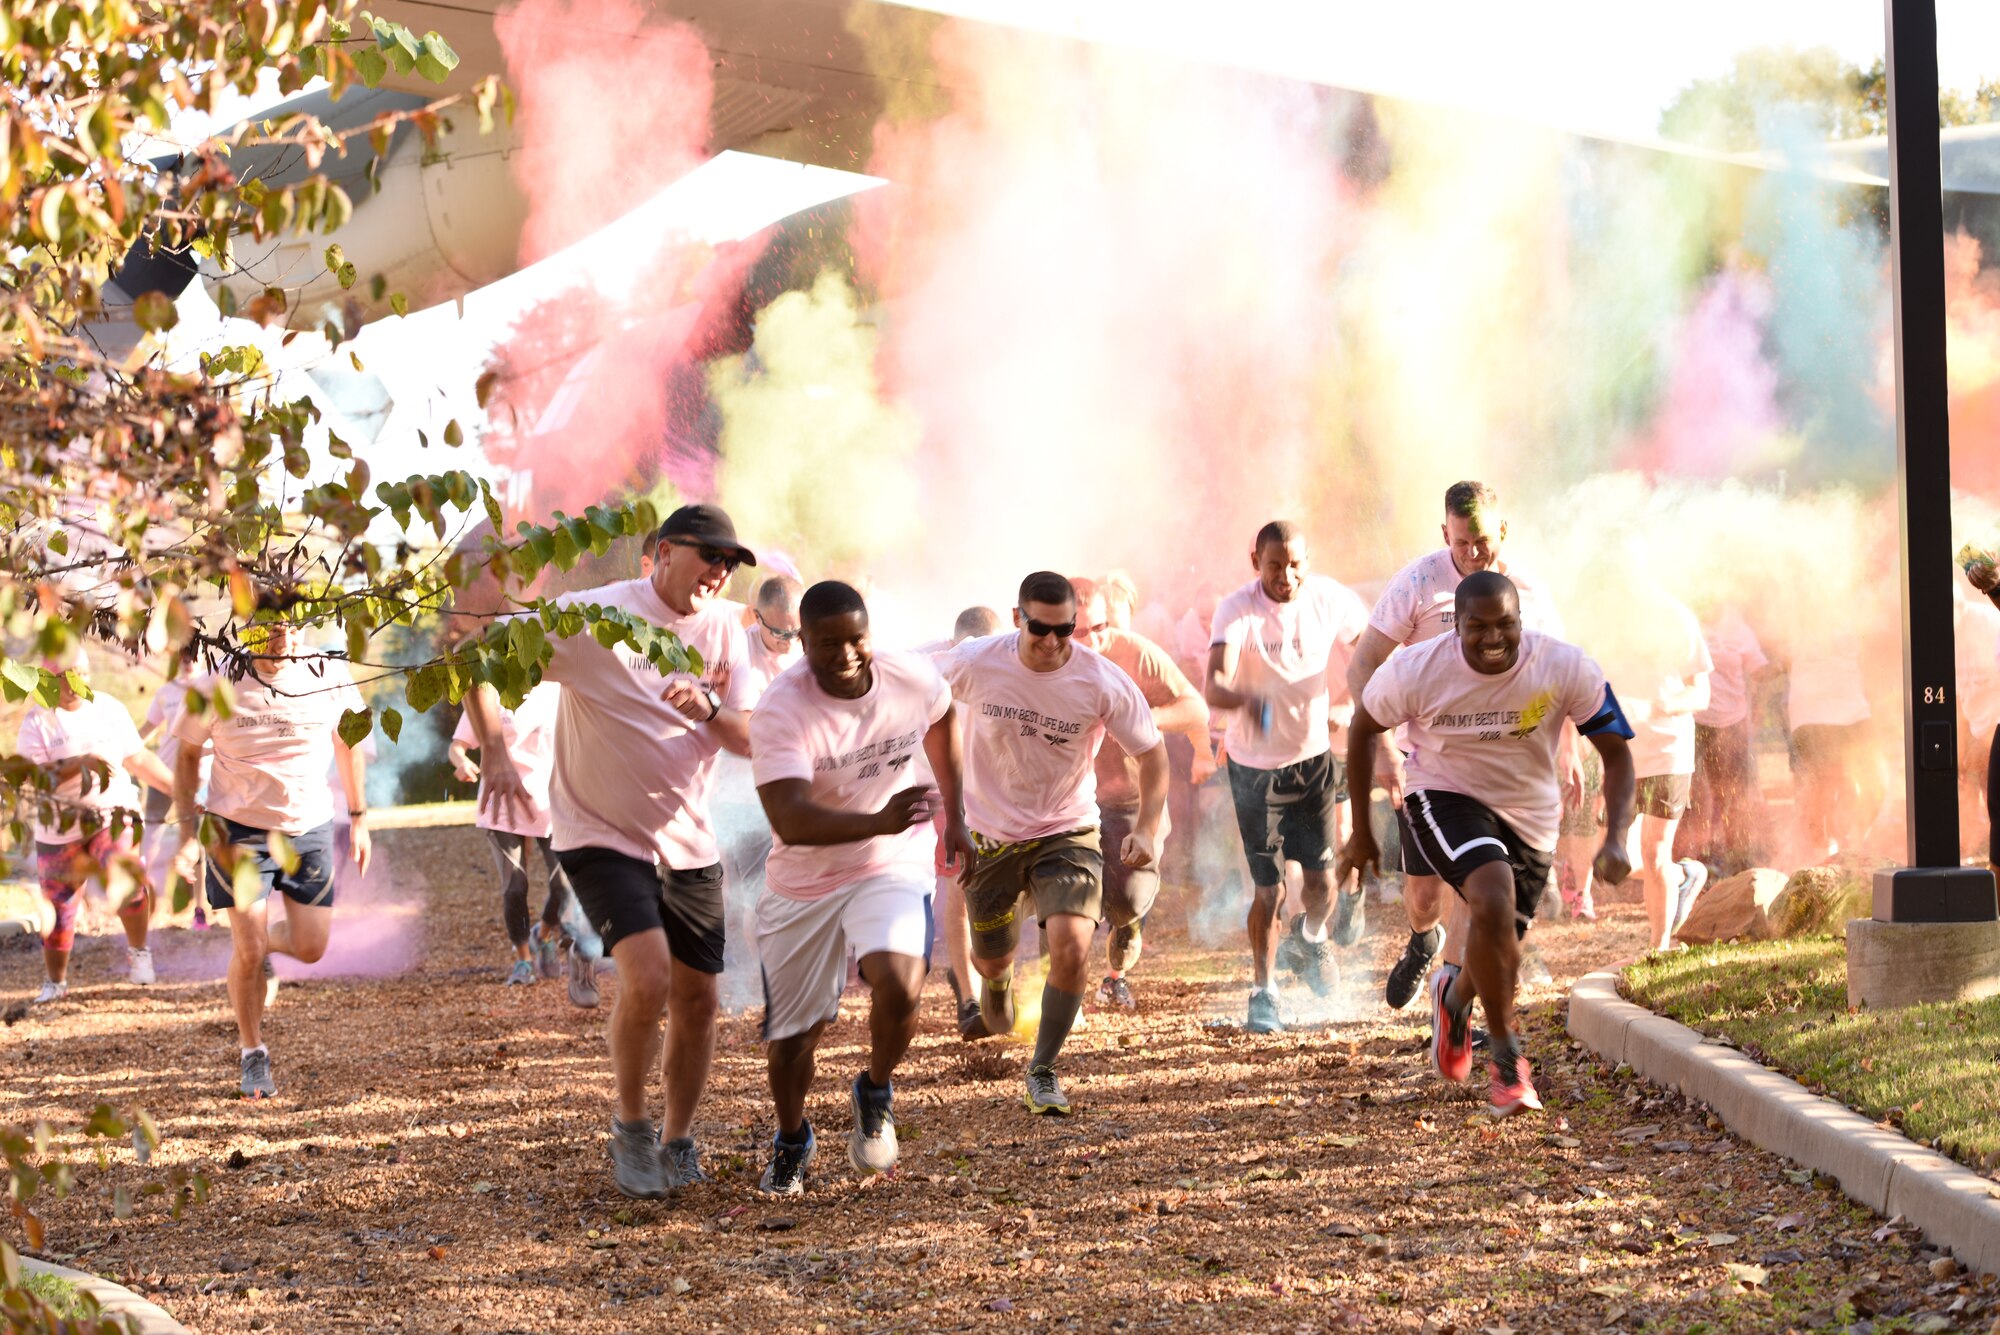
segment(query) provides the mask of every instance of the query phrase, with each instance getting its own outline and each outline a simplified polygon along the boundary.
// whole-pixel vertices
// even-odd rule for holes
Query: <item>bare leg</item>
[[[666,1011],[671,960],[664,930],[655,929],[620,939],[611,953],[618,967],[619,987],[606,1033],[616,1088],[616,1117],[629,1124],[646,1120],[647,1085],[661,1018]]]
[[[949,977],[960,1001],[978,996],[972,985],[970,962],[971,956],[971,938],[962,886],[955,875],[945,874],[937,878],[936,910],[945,944]]]
[[[920,1000],[925,976],[924,962],[921,958],[876,951],[859,960],[861,974],[871,987],[869,1079],[878,1088],[887,1088],[896,1069],[916,1035]]]
[[[668,980],[667,1032],[663,1061],[665,1085],[665,1113],[661,1128],[662,1142],[688,1136],[696,1108],[705,1088],[713,1061],[719,1005],[719,978],[674,961]]]
[[[1455,1007],[1468,1003],[1467,990],[1476,993],[1484,1012],[1495,1055],[1512,1045],[1515,1028],[1515,997],[1519,965],[1519,943],[1515,928],[1513,871],[1506,862],[1489,862],[1475,869],[1467,880],[1463,897],[1468,905],[1470,922],[1467,934],[1464,969],[1454,984],[1447,1002]]]
[[[1274,967],[1284,896],[1281,886],[1256,886],[1247,917],[1247,928],[1252,957],[1254,987],[1269,988]]]
[[[802,1034],[770,1042],[767,1053],[767,1072],[776,1112],[779,1130],[789,1138],[796,1138],[804,1122],[804,1105],[814,1076],[816,1047],[826,1025],[821,1022]]]
[[[46,975],[51,982],[65,983],[68,962],[71,954],[70,950],[44,947],[43,951]]]
[[[1302,877],[1301,899],[1305,925],[1313,934],[1323,939],[1333,906],[1333,887],[1330,872],[1323,870],[1305,870]]]
[[[270,948],[267,919],[268,896],[248,905],[240,905],[228,910],[232,952],[227,974],[227,987],[238,1026],[240,1046],[246,1050],[262,1046],[261,1028],[265,991],[262,967]]]
[[[155,902],[151,888],[143,886],[117,911],[129,946],[135,950],[145,949],[148,940],[149,926]]]
[[[1642,892],[1648,923],[1648,949],[1666,949],[1671,943],[1674,892],[1678,889],[1681,873],[1673,858],[1673,837],[1678,821],[1643,814],[1635,827],[1633,865],[1640,870]]]
[[[308,965],[322,958],[328,945],[333,911],[330,906],[309,906],[286,900],[281,921],[268,927],[267,948],[269,953],[286,955]]]
[[[1403,896],[1412,932],[1419,934],[1426,932],[1439,923],[1445,912],[1447,899],[1443,880],[1436,875],[1406,875]]]

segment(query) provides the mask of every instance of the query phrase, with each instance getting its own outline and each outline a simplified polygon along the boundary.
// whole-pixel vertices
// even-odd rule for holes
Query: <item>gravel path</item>
[[[1139,1016],[1091,1015],[1064,1067],[1079,1117],[1034,1120],[1018,1104],[1023,1046],[957,1041],[946,986],[934,986],[898,1091],[905,1164],[895,1178],[860,1184],[846,1174],[844,1081],[858,1066],[866,995],[852,992],[826,1043],[812,1111],[824,1137],[819,1172],[806,1198],[772,1203],[751,1190],[772,1128],[754,1012],[729,1019],[697,1130],[717,1182],[666,1203],[626,1202],[611,1192],[603,1143],[609,1087],[598,1014],[571,1010],[557,985],[499,987],[504,948],[487,852],[470,828],[386,831],[371,904],[344,915],[324,974],[288,983],[267,1026],[281,1097],[259,1106],[235,1098],[235,1043],[220,985],[225,934],[163,931],[155,942],[163,983],[144,991],[107,979],[123,958],[103,937],[80,944],[69,1003],[0,1029],[0,1121],[45,1119],[73,1134],[98,1098],[149,1109],[166,1139],[150,1171],[124,1152],[49,1216],[49,1256],[123,1279],[197,1330],[514,1332],[1056,1330],[1990,1330],[2000,1295],[1790,1164],[1741,1144],[1694,1107],[1599,1065],[1561,1034],[1561,987],[1590,967],[1631,953],[1641,934],[1636,907],[1612,906],[1600,924],[1537,927],[1556,985],[1528,991],[1529,1048],[1549,1112],[1496,1125],[1483,1116],[1484,1085],[1447,1089],[1426,1072],[1420,1014],[1389,1015],[1357,978],[1352,1018],[1264,1038],[1238,1032],[1247,964],[1235,943],[1191,943],[1180,900],[1165,903],[1139,975]],[[139,1185],[180,1164],[211,1177],[214,1195],[176,1223],[156,1196],[115,1220],[109,1187]],[[19,942],[0,952],[0,1002],[11,1007],[37,985],[39,955]],[[1389,909],[1356,953],[1356,975],[1385,968],[1403,940]]]

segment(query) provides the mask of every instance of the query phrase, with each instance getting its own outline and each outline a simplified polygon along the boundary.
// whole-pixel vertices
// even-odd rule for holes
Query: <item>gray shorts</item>
[[[837,1016],[850,951],[856,960],[879,952],[924,959],[927,971],[933,934],[931,877],[891,869],[853,883],[815,900],[790,899],[767,889],[758,901],[754,931],[761,967],[765,1003],[763,1038],[774,1041],[798,1036]]]

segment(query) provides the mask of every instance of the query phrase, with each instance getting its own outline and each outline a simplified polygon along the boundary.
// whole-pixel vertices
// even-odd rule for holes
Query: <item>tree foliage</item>
[[[176,252],[228,269],[240,239],[335,234],[356,204],[322,169],[361,135],[379,152],[406,122],[433,138],[451,115],[511,115],[511,98],[497,81],[341,132],[299,113],[229,127],[184,152],[148,155],[181,111],[216,112],[269,76],[289,95],[322,78],[335,93],[395,76],[441,83],[458,61],[447,40],[354,9],[354,0],[0,0],[0,389],[0,621],[9,655],[0,659],[0,697],[54,699],[54,679],[42,662],[82,635],[116,641],[134,655],[177,656],[240,676],[261,623],[281,616],[306,629],[293,641],[351,661],[359,678],[399,674],[403,707],[420,712],[488,681],[512,704],[539,678],[551,638],[588,632],[673,667],[691,663],[677,640],[614,612],[515,598],[545,566],[567,567],[657,523],[645,500],[506,527],[486,484],[463,468],[383,481],[320,423],[313,403],[278,399],[257,347],[221,346],[192,367],[167,365],[161,337],[176,321],[166,292],[135,292],[129,313],[111,308],[119,268],[133,252]],[[371,644],[388,629],[453,610],[455,593],[478,581],[535,616],[479,626],[424,662],[381,663]],[[334,348],[359,332],[356,311],[274,282],[236,315],[290,331],[320,333]],[[25,813],[54,783],[17,756],[0,755],[0,841],[26,838]],[[231,164],[275,144],[309,168],[269,182]],[[129,357],[106,356],[92,331],[127,317],[145,332]],[[394,740],[403,712],[389,705],[347,721],[351,739],[379,723]],[[334,242],[322,256],[341,293],[363,280]],[[230,709],[227,685],[189,707]],[[316,449],[338,461],[331,477],[312,468]],[[458,540],[483,520],[490,529],[477,544]],[[447,448],[464,439],[455,422],[442,435]]]
[[[1843,60],[1830,48],[1759,47],[1739,52],[1726,75],[1690,82],[1662,112],[1659,128],[1662,137],[1726,151],[1749,151],[1766,145],[1774,134],[1788,131],[1836,141],[1887,134],[1887,86],[1885,65],[1879,57],[1867,69]],[[1940,90],[1940,127],[1983,123],[2000,118],[2000,81],[1986,80],[1972,91]]]

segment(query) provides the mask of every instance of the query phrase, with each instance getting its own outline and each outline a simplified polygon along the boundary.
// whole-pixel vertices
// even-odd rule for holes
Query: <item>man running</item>
[[[961,1038],[968,1042],[993,1036],[982,1017],[979,1000],[971,979],[971,939],[961,878],[947,864],[948,851],[941,814],[938,823],[938,857],[935,868],[935,899],[936,929],[945,944],[947,973],[956,1001],[956,1016]],[[967,641],[999,633],[1002,623],[999,612],[982,605],[965,608],[956,618],[951,639],[921,645],[919,651],[935,657]]]
[[[967,835],[959,791],[960,756],[950,691],[929,658],[919,653],[873,651],[865,601],[849,584],[824,581],[805,591],[797,606],[806,666],[783,673],[761,697],[750,727],[756,786],[775,835],[755,926],[765,996],[764,1035],[778,1129],[759,1189],[776,1194],[800,1194],[817,1142],[805,1110],[819,1039],[837,1014],[851,949],[871,990],[868,1065],[850,1083],[849,1163],[864,1176],[893,1169],[898,1157],[891,1077],[915,1034],[933,932],[930,877],[939,842],[930,822],[941,815],[949,860],[968,867],[975,854]]]
[[[64,1001],[77,915],[88,884],[132,886],[117,912],[127,939],[128,981],[143,986],[157,981],[147,937],[155,899],[150,873],[136,853],[140,835],[138,779],[154,791],[172,794],[172,773],[144,744],[125,707],[106,694],[88,694],[88,660],[81,647],[72,643],[67,652],[43,665],[58,676],[58,700],[53,708],[31,703],[20,724],[16,753],[42,769],[33,831],[40,887],[53,911],[54,925],[42,942],[46,978],[34,1004]]]
[[[1310,550],[1304,534],[1290,521],[1271,521],[1258,530],[1250,555],[1257,577],[1219,602],[1210,637],[1205,694],[1211,708],[1237,710],[1225,739],[1230,784],[1254,893],[1247,923],[1254,972],[1245,1029],[1253,1033],[1278,1033],[1285,1025],[1273,969],[1282,963],[1319,995],[1331,990],[1337,974],[1333,947],[1354,945],[1363,931],[1359,885],[1337,897],[1329,873],[1343,833],[1340,827],[1348,792],[1344,760],[1333,752],[1334,731],[1352,715],[1346,680],[1347,659],[1367,625],[1366,608],[1352,591],[1331,578],[1309,574]],[[1286,862],[1297,862],[1303,870],[1302,911],[1282,930]]]
[[[1073,643],[1101,654],[1136,684],[1150,707],[1155,727],[1164,735],[1176,732],[1188,738],[1194,749],[1195,772],[1202,777],[1213,770],[1207,705],[1168,654],[1150,639],[1112,624],[1107,593],[1089,580],[1072,580],[1079,608]],[[1138,1006],[1125,975],[1137,965],[1142,949],[1143,922],[1157,898],[1170,821],[1163,812],[1153,864],[1142,868],[1127,867],[1120,858],[1105,861],[1103,880],[1103,913],[1110,928],[1107,941],[1107,972],[1096,993],[1097,1004],[1132,1011]],[[1100,843],[1120,848],[1134,828],[1140,804],[1138,763],[1118,748],[1099,746],[1095,766],[1096,794],[1101,816]]]
[[[324,776],[336,767],[352,828],[349,856],[364,876],[372,856],[365,795],[365,761],[338,736],[342,714],[365,707],[346,664],[336,658],[292,658],[295,630],[283,621],[250,626],[251,671],[228,685],[232,703],[225,719],[213,701],[224,680],[213,673],[192,688],[208,703],[199,712],[184,705],[174,729],[180,743],[175,770],[175,804],[181,833],[175,868],[191,882],[199,870],[201,810],[196,806],[205,744],[212,752],[205,813],[221,824],[207,858],[206,903],[230,914],[231,957],[227,979],[241,1046],[240,1090],[245,1098],[267,1098],[277,1093],[260,1024],[277,991],[270,956],[282,953],[309,965],[322,957],[329,943],[336,878],[334,798]],[[282,921],[269,922],[272,894],[285,900]]]
[[[567,975],[567,997],[578,1008],[592,1009],[600,1003],[591,952],[572,939],[564,924],[572,897],[569,881],[550,843],[549,789],[552,773],[561,686],[546,681],[530,690],[518,710],[500,710],[501,739],[529,795],[527,810],[503,817],[481,803],[475,821],[490,843],[501,882],[503,921],[515,957],[505,983],[519,987]],[[462,714],[447,751],[457,777],[464,782],[480,783],[480,766],[468,754],[479,742],[469,709]],[[530,930],[528,861],[531,850],[538,850],[544,869],[546,892],[538,930]]]
[[[1069,580],[1046,570],[1029,575],[1020,586],[1015,613],[1016,632],[968,642],[944,657],[940,664],[965,721],[965,808],[979,857],[964,886],[976,968],[982,977],[981,1008],[988,1030],[1004,1034],[1013,1028],[1012,956],[1019,942],[1018,901],[1028,895],[1050,949],[1037,1037],[1026,1078],[1025,1101],[1030,1113],[1066,1115],[1071,1109],[1053,1066],[1084,999],[1091,939],[1103,912],[1104,857],[1098,825],[1093,756],[1104,734],[1139,762],[1139,810],[1117,853],[1131,869],[1154,863],[1168,785],[1166,747],[1140,690],[1103,656],[1073,643],[1079,609]]]
[[[764,580],[757,589],[750,611],[751,621],[746,625],[747,659],[754,699],[783,671],[799,660],[801,627],[799,601],[803,586],[799,580],[789,575],[774,575]]]
[[[736,566],[756,561],[720,507],[697,503],[672,512],[655,535],[650,576],[563,595],[556,603],[612,607],[673,634],[701,657],[703,677],[680,673],[666,678],[629,645],[606,649],[588,634],[555,640],[542,678],[562,685],[551,796],[553,844],[583,910],[617,964],[619,987],[607,1035],[617,1095],[610,1145],[615,1186],[625,1195],[650,1198],[705,1179],[692,1133],[693,1116],[712,1064],[724,947],[724,880],[709,805],[718,752],[747,752],[749,687],[742,626],[720,593]],[[494,692],[483,687],[465,697],[486,757],[484,804],[505,817],[524,809],[529,799],[523,776],[506,753]],[[668,1021],[663,1056],[665,1114],[658,1133],[647,1115],[647,1074],[663,1013]]]
[[[1453,632],[1456,591],[1462,578],[1488,569],[1508,576],[1516,588],[1527,627],[1544,634],[1560,636],[1563,628],[1552,607],[1526,575],[1503,561],[1501,551],[1508,529],[1495,489],[1477,481],[1460,481],[1445,491],[1442,533],[1446,546],[1408,565],[1389,582],[1370,615],[1368,625],[1347,669],[1352,698],[1360,700],[1373,675],[1398,647],[1412,647]],[[1385,983],[1385,999],[1392,1008],[1403,1009],[1414,999],[1433,960],[1447,943],[1443,881],[1424,860],[1402,807],[1397,755],[1393,748],[1383,753],[1386,780],[1399,820],[1405,906],[1412,934]],[[1581,797],[1582,771],[1575,764],[1571,740],[1565,728],[1557,752],[1565,789]],[[1461,947],[1453,944],[1446,954],[1448,967],[1456,968]],[[1373,787],[1374,775],[1350,776],[1352,782]]]
[[[1490,1111],[1500,1116],[1541,1107],[1513,1020],[1521,939],[1547,886],[1562,806],[1554,761],[1565,718],[1593,743],[1603,760],[1608,829],[1594,865],[1599,880],[1616,885],[1631,871],[1626,842],[1633,813],[1635,778],[1626,741],[1632,733],[1601,670],[1577,648],[1552,637],[1522,630],[1518,590],[1505,575],[1481,570],[1461,579],[1454,594],[1454,631],[1397,654],[1374,675],[1350,726],[1348,760],[1351,773],[1374,773],[1378,737],[1389,728],[1406,724],[1405,822],[1430,866],[1466,900],[1469,921],[1463,970],[1440,970],[1433,983],[1432,1064],[1448,1080],[1463,1081],[1471,1070],[1470,1006],[1476,994],[1487,1020],[1491,1069]],[[1341,855],[1338,875],[1367,871],[1380,862],[1371,823],[1360,820]]]

